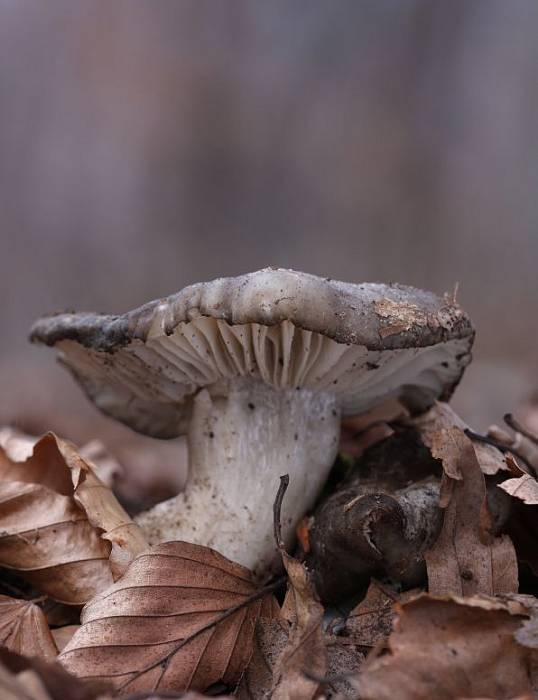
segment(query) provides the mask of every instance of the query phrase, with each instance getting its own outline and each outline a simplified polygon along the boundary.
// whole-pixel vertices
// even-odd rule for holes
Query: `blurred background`
[[[37,433],[50,428],[80,443],[100,436],[137,478],[162,478],[164,490],[176,472],[181,446],[141,438],[99,416],[55,362],[51,351],[27,344],[27,329],[43,313],[68,309],[121,312],[194,282],[278,265],[350,281],[398,281],[443,293],[459,282],[458,300],[474,319],[478,331],[474,360],[454,398],[454,406],[479,430],[529,399],[537,391],[538,273],[538,3],[533,0],[329,0],[227,0],[114,0],[48,0],[0,0],[0,202],[2,247],[0,257],[0,421]]]

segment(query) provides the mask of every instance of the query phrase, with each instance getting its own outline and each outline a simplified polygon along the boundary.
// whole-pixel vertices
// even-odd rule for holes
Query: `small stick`
[[[281,534],[281,509],[284,496],[289,485],[289,475],[288,474],[280,476],[280,483],[273,506],[274,526],[274,535],[276,544],[279,550],[283,550],[284,544]]]

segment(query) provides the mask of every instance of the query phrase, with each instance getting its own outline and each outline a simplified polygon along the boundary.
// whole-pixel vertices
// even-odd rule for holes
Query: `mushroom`
[[[401,285],[349,284],[295,271],[269,268],[241,276],[192,285],[167,298],[153,301],[120,317],[87,313],[54,315],[40,320],[32,328],[31,339],[59,349],[61,359],[100,410],[147,435],[166,439],[186,434],[189,448],[189,476],[185,492],[137,516],[150,542],[178,539],[210,546],[261,575],[278,562],[272,531],[272,503],[282,473],[290,474],[290,484],[282,517],[283,535],[289,544],[298,521],[316,501],[337,453],[341,415],[358,414],[394,396],[415,413],[428,408],[436,398],[448,399],[469,362],[474,333],[470,320],[453,300]]]

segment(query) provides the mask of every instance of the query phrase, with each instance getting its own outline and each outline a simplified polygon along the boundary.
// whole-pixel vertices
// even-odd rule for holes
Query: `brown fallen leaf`
[[[124,474],[124,470],[118,461],[107,449],[103,442],[97,439],[93,439],[81,446],[79,451],[82,458],[92,465],[97,476],[105,485],[112,489],[118,478]]]
[[[538,505],[538,481],[532,476],[528,474],[523,474],[522,476],[515,478],[504,480],[498,487],[513,497],[518,499],[529,505]]]
[[[290,625],[288,641],[275,664],[271,696],[272,700],[308,700],[317,696],[319,683],[313,679],[325,676],[327,669],[327,655],[322,628],[324,610],[317,597],[305,567],[299,562],[283,552],[283,562],[288,575],[288,590],[283,606],[283,613],[288,618]],[[311,677],[304,674],[307,670]]]
[[[281,612],[282,617],[290,624],[288,640],[275,663],[271,696],[273,700],[308,700],[318,695],[319,683],[314,679],[323,676],[327,673],[327,656],[322,627],[324,610],[316,595],[313,583],[305,566],[286,553],[281,535],[280,524],[280,513],[282,501],[289,482],[289,476],[282,477],[274,506],[275,539],[278,545],[288,577],[288,588]],[[305,675],[305,671],[309,672],[310,676]]]
[[[380,645],[384,644],[391,632],[396,613],[394,607],[396,602],[403,603],[415,597],[419,589],[399,593],[391,587],[372,580],[364,598],[349,614],[346,620],[343,634],[334,635],[326,632],[324,638],[327,651],[328,663],[327,673],[322,686],[325,691],[340,697],[355,697],[351,680],[360,669],[368,653]]]
[[[374,445],[392,435],[394,431],[387,423],[376,423],[358,435],[354,432],[351,432],[342,424],[339,453],[347,458],[351,457],[355,460],[359,459],[364,453],[368,449]]]
[[[325,675],[327,670],[327,653],[322,626],[324,610],[317,597],[306,567],[286,553],[281,535],[280,517],[282,501],[289,482],[288,475],[280,477],[280,486],[273,506],[274,518],[275,540],[280,551],[288,577],[288,590],[279,616],[270,621],[264,620],[258,623],[255,636],[253,657],[243,676],[237,695],[242,700],[261,700],[269,697],[273,700],[308,700],[318,696],[319,683],[316,679]]]
[[[5,649],[0,649],[0,697],[4,700],[113,700],[112,689],[101,683],[82,681],[67,672],[57,663],[46,663],[37,658],[29,658],[9,651]],[[186,693],[167,693],[133,694],[125,697],[125,700],[169,700],[174,697],[183,700],[202,700],[207,697],[196,692],[190,691]],[[213,696],[213,700],[223,700],[226,696]]]
[[[112,583],[114,574],[119,576],[132,557],[147,546],[139,530],[116,500],[111,491],[100,482],[89,463],[82,459],[73,445],[49,433],[32,446],[32,455],[18,462],[16,448],[11,444],[9,453],[0,447],[0,565],[17,571],[37,588],[58,601],[70,604],[82,604]],[[23,457],[29,446],[22,446],[18,454]]]
[[[76,631],[80,628],[80,624],[75,624],[71,625],[65,625],[65,626],[56,628],[51,630],[51,634],[54,640],[56,646],[59,652],[63,651],[74,635]]]
[[[363,600],[349,613],[346,622],[346,631],[349,638],[355,645],[372,648],[384,640],[390,635],[396,613],[394,607],[397,602],[402,604],[414,597],[418,593],[417,589],[398,594],[395,589],[380,584],[374,580],[370,585]]]
[[[109,453],[105,445],[99,439],[93,439],[79,448],[79,454],[85,460],[90,463],[96,474],[103,483],[111,488],[116,478],[123,474],[123,469],[114,456]],[[35,445],[41,437],[32,436],[10,426],[5,426],[0,429],[0,446],[11,461],[22,462],[31,457]]]
[[[506,535],[495,537],[490,533],[491,519],[487,506],[485,481],[472,443],[461,430],[454,427],[451,431],[450,452],[451,473],[460,475],[458,481],[445,474],[443,478],[448,487],[443,490],[447,496],[442,504],[446,507],[443,528],[435,544],[425,555],[430,593],[436,595],[454,594],[467,595],[482,593],[490,595],[517,592],[518,574],[516,554],[510,538]]]
[[[258,620],[256,624],[253,643],[253,655],[243,675],[236,694],[239,700],[264,700],[271,697],[275,665],[289,641],[289,626],[283,618],[277,617],[272,619],[264,618]]]
[[[82,613],[82,625],[59,657],[65,668],[81,678],[97,678],[109,681],[122,693],[163,689],[183,690],[190,689],[202,690],[219,681],[228,684],[237,683],[252,654],[252,642],[255,623],[260,616],[274,616],[279,609],[270,593],[274,586],[259,591],[254,585],[250,571],[208,548],[182,542],[169,542],[157,546],[137,557],[131,564],[121,579],[88,603]]]
[[[422,440],[431,450],[432,456],[442,461],[445,473],[453,479],[459,479],[457,463],[458,457],[458,449],[453,443],[452,437],[455,433],[454,428],[463,431],[469,427],[452,409],[447,403],[437,401],[429,411],[408,422],[419,431]],[[507,469],[506,461],[502,452],[491,445],[475,442],[473,446],[482,472],[487,475],[494,475],[499,472]]]
[[[130,517],[121,506],[112,492],[97,476],[88,463],[80,457],[72,444],[61,441],[60,448],[67,465],[70,469],[74,488],[73,496],[77,504],[82,508],[93,527],[103,531],[101,538],[111,543],[110,566],[115,580],[123,574],[134,557],[146,549],[148,545],[140,528]]]
[[[516,600],[505,600],[480,596],[469,598],[453,596],[442,598],[422,594],[411,601],[396,607],[398,616],[395,628],[388,641],[388,653],[372,655],[363,665],[354,682],[361,700],[428,700],[452,700],[459,697],[504,699],[532,694],[532,667],[536,659],[536,651],[520,644],[514,637],[528,614],[526,606]]]
[[[320,685],[324,697],[342,698],[355,696],[354,688],[351,680],[360,669],[367,655],[367,650],[354,644],[353,641],[342,636],[325,634],[325,639],[328,661],[326,677]]]
[[[105,685],[101,683],[85,683],[66,672],[58,662],[49,663],[39,658],[31,658],[0,648],[0,697],[4,700],[112,700],[112,696]]]
[[[244,674],[236,695],[240,700],[266,700],[273,696],[273,685],[275,681],[275,667],[284,650],[289,644],[289,626],[281,619],[261,619],[257,621],[254,639],[254,650],[252,658]],[[324,633],[323,639],[327,657],[327,683],[319,682],[310,675],[311,671],[310,664],[302,668],[296,679],[299,687],[293,697],[301,697],[305,681],[320,687],[320,691],[327,690],[333,693],[340,693],[344,695],[353,695],[353,688],[345,681],[348,675],[358,670],[366,655],[365,650],[360,648],[347,637]]]
[[[354,416],[343,418],[341,426],[340,447],[339,452],[357,460],[368,448],[392,434],[392,430],[388,424],[393,421],[402,420],[409,418],[409,412],[397,399],[391,398],[367,412]]]
[[[44,614],[40,607],[31,601],[22,600],[0,595],[0,645],[12,651],[29,656],[35,656],[51,660],[57,656],[58,651]]]

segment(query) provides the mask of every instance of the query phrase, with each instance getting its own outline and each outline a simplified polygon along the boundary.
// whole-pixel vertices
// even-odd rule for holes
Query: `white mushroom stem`
[[[173,540],[183,540],[209,546],[263,576],[278,564],[278,555],[273,535],[273,504],[281,475],[289,473],[290,483],[282,509],[282,532],[288,545],[292,540],[297,522],[314,503],[325,482],[337,452],[340,426],[340,414],[334,394],[300,389],[278,389],[254,379],[239,379],[224,386],[201,390],[195,398],[188,436],[189,454],[189,477],[185,492],[141,514],[137,519],[151,543]]]

